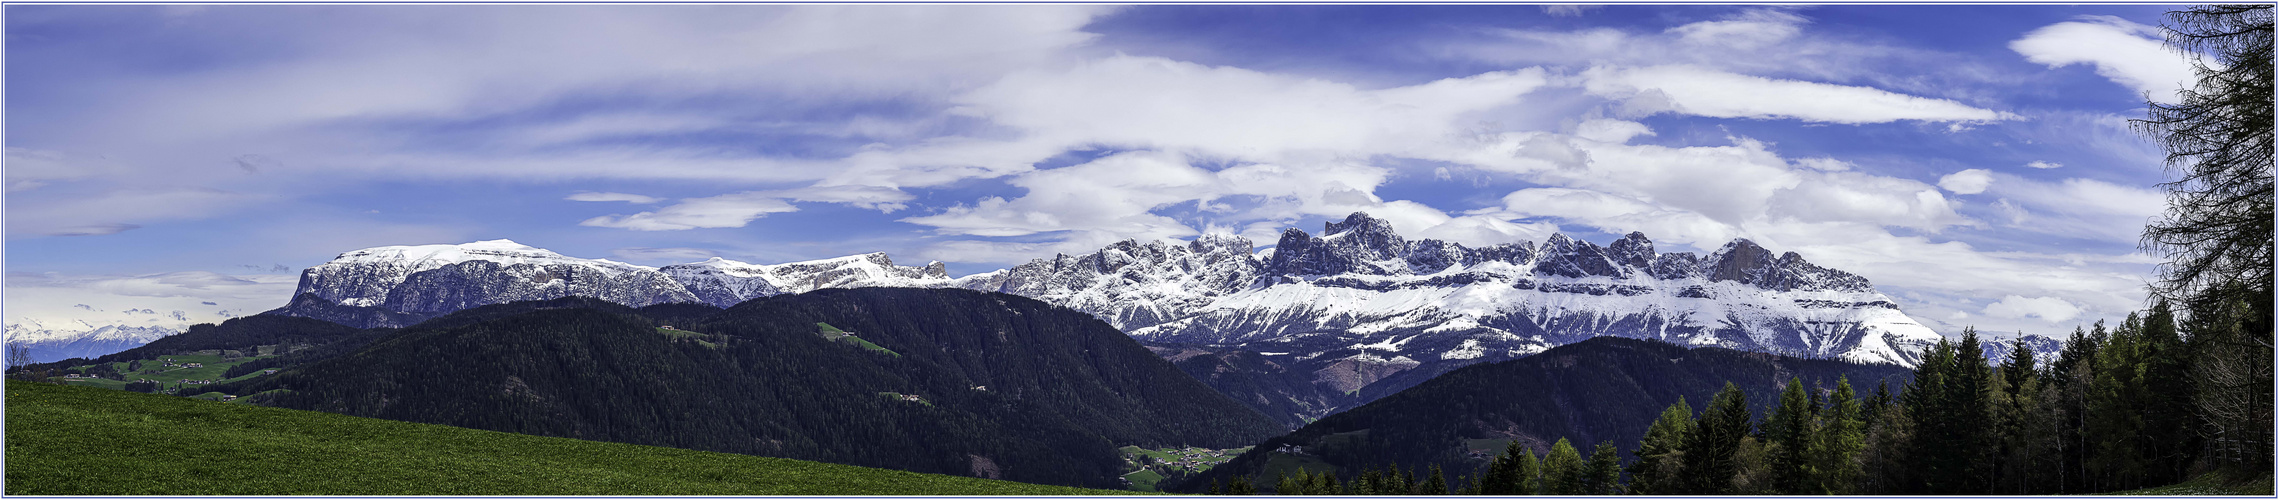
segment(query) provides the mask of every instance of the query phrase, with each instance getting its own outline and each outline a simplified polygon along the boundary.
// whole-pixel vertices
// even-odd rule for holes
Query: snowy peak
[[[864,254],[825,259],[770,265],[737,264],[760,270],[765,278],[783,293],[800,293],[826,288],[845,288],[870,286],[932,287],[949,286],[945,265],[937,260],[923,267],[897,266],[883,251]]]
[[[1776,291],[1821,291],[1872,292],[1873,288],[1866,279],[1846,272],[1820,267],[1805,261],[1802,256],[1794,252],[1788,252],[1776,257],[1769,251],[1746,239],[1736,239],[1712,254],[1705,262],[1707,277],[1713,281],[1732,281]]]
[[[1227,294],[1249,289],[1261,277],[1260,262],[1252,257],[1254,246],[1249,239],[1227,234],[1208,234],[1189,242],[1124,240],[1085,255],[1057,255],[1048,259],[1036,259],[1009,269],[957,279],[957,287],[1021,295],[1092,314],[1127,332],[1187,316]]]
[[[1625,278],[1631,275],[1632,267],[1618,265],[1605,249],[1586,241],[1572,239],[1562,234],[1555,233],[1549,237],[1543,246],[1535,268],[1536,274],[1576,278],[1595,276]]]

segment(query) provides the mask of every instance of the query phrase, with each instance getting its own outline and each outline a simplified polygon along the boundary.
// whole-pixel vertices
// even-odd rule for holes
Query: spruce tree
[[[1817,494],[1807,456],[1809,445],[1813,440],[1813,409],[1799,378],[1793,377],[1782,392],[1781,402],[1768,417],[1762,428],[1767,438],[1767,459],[1771,474],[1771,490],[1785,495]]]
[[[1715,395],[1696,423],[1686,442],[1683,465],[1687,494],[1719,495],[1732,493],[1732,481],[1735,471],[1734,455],[1742,439],[1751,433],[1752,424],[1744,393],[1735,385],[1729,382]]]
[[[1545,494],[1554,495],[1578,495],[1585,494],[1584,487],[1585,466],[1578,452],[1567,439],[1562,438],[1553,445],[1543,464],[1543,475],[1546,485]]]
[[[1683,448],[1693,427],[1694,422],[1691,408],[1681,396],[1677,402],[1668,407],[1649,429],[1639,445],[1633,452],[1637,459],[1630,466],[1630,492],[1647,495],[1674,495],[1684,492],[1682,472]]]
[[[1617,495],[1624,494],[1624,489],[1621,483],[1621,469],[1619,453],[1612,441],[1602,441],[1595,448],[1586,462],[1584,495]]]
[[[1521,451],[1520,460],[1517,470],[1520,480],[1520,491],[1516,494],[1527,495],[1533,495],[1544,494],[1544,484],[1541,465],[1531,450],[1523,447]]]
[[[1439,465],[1431,465],[1429,477],[1420,485],[1415,493],[1423,495],[1446,495],[1450,493],[1447,482]]]
[[[1863,409],[1846,377],[1841,377],[1810,443],[1810,460],[1814,486],[1812,494],[1850,494],[1855,492],[1861,471],[1858,456],[1865,445]]]

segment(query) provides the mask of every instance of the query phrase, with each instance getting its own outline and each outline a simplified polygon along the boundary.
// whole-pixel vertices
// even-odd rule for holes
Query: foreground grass
[[[2271,497],[2274,493],[2273,477],[2267,476],[2250,480],[2239,480],[2225,477],[2211,472],[2181,483],[2157,487],[2111,493],[2111,495],[2150,496],[2224,495],[2229,496],[2252,496]]]
[[[1019,495],[1097,495],[1123,492],[1039,485],[730,454],[525,435],[194,400],[176,397],[8,380],[6,386],[5,478],[7,495]]]

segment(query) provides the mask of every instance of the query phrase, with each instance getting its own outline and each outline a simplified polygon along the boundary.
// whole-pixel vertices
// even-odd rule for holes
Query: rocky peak
[[[1649,270],[1656,259],[1656,255],[1653,242],[1640,232],[1631,232],[1626,236],[1611,243],[1607,248],[1607,255],[1617,264],[1639,270]]]
[[[1354,212],[1341,222],[1326,222],[1323,240],[1337,240],[1342,247],[1351,249],[1350,256],[1372,261],[1397,258],[1408,253],[1409,243],[1396,232],[1388,221],[1372,217],[1364,212]]]
[[[1792,251],[1778,256],[1747,239],[1736,239],[1709,256],[1701,265],[1707,278],[1713,281],[1732,281],[1777,291],[1810,290],[1856,291],[1873,291],[1866,279],[1843,271],[1825,268],[1809,263],[1799,254]]]
[[[1616,265],[1602,248],[1586,241],[1577,240],[1555,233],[1544,243],[1534,273],[1575,278],[1590,276],[1625,277],[1629,275],[1627,269]]]

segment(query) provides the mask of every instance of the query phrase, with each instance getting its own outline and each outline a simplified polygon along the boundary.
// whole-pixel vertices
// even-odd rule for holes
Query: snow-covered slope
[[[750,264],[716,257],[702,262],[671,265],[658,269],[676,280],[702,301],[720,307],[727,307],[750,299],[787,293],[800,293],[826,288],[849,288],[874,286],[897,287],[941,287],[949,284],[944,263],[932,262],[926,267],[896,266],[885,253],[871,253],[837,258],[769,265]]]
[[[591,297],[636,307],[664,303],[702,302],[725,308],[753,298],[825,288],[872,286],[950,286],[943,265],[937,261],[926,267],[897,266],[882,253],[773,265],[757,265],[716,258],[701,262],[654,268],[600,259],[579,259],[503,239],[452,245],[387,246],[352,251],[303,272],[293,304],[269,313],[313,317],[360,327],[399,327],[418,319],[489,304],[579,296]]]
[[[72,358],[91,358],[140,346],[163,337],[175,334],[178,330],[160,326],[95,325],[83,322],[55,325],[29,320],[6,325],[6,345],[28,348],[34,362],[49,362]]]
[[[694,302],[698,299],[672,278],[652,268],[599,259],[579,259],[501,239],[454,245],[389,246],[347,252],[328,263],[305,270],[295,295],[310,294],[339,305],[380,308],[403,313],[430,314],[450,312],[483,305],[526,300],[541,300],[575,295],[593,297],[634,306],[676,302]]]
[[[1647,236],[1634,232],[1604,247],[1555,234],[1539,246],[1525,242],[1477,248],[1435,240],[1409,241],[1382,220],[1358,212],[1341,221],[1328,223],[1320,237],[1293,228],[1284,232],[1271,252],[1255,252],[1248,239],[1210,235],[1192,242],[1119,243],[1092,254],[1041,259],[1004,271],[960,279],[960,286],[1024,295],[1092,313],[1141,340],[1265,354],[1288,368],[1311,371],[1314,382],[1336,393],[1358,394],[1362,403],[1462,365],[1515,358],[1596,336],[1615,336],[1913,367],[1923,349],[1942,337],[1913,320],[1860,276],[1812,265],[1794,252],[1778,255],[1748,240],[1735,240],[1708,255],[1657,252]]]

